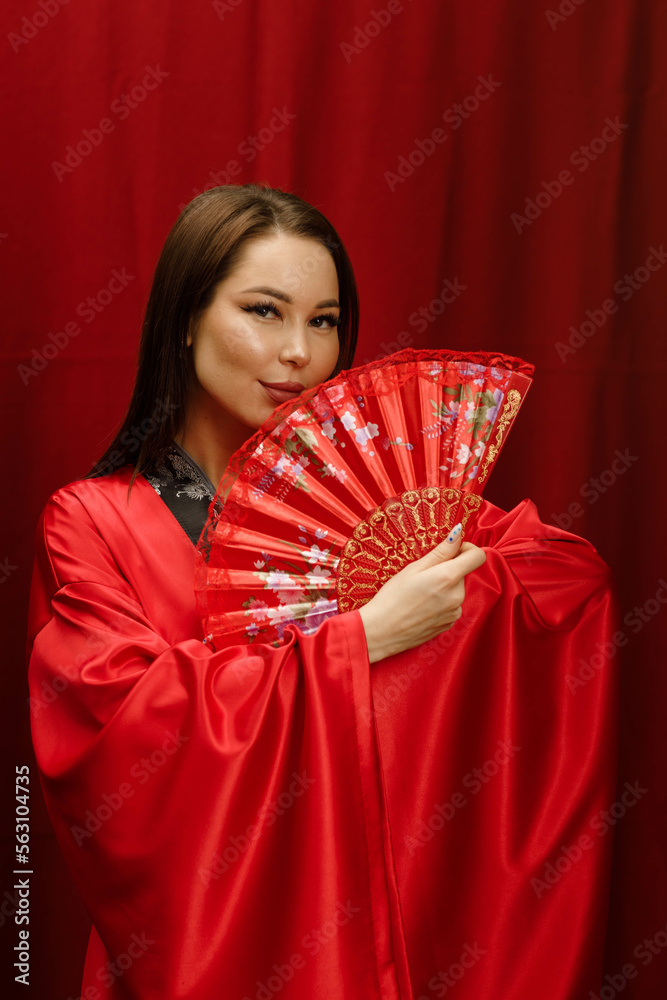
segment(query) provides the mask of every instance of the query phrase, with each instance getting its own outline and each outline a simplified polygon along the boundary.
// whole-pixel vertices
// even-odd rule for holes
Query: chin
[[[251,420],[247,422],[246,426],[253,432],[257,431],[273,414],[278,407],[267,406],[255,417]]]

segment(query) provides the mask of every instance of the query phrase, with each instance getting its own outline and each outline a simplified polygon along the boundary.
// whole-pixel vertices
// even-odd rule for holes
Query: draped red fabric
[[[85,475],[122,417],[131,387],[140,320],[157,254],[180,206],[209,184],[259,180],[294,191],[320,207],[336,226],[350,251],[360,285],[363,319],[358,362],[408,346],[501,351],[535,363],[535,383],[485,495],[502,509],[532,497],[544,521],[589,539],[615,572],[621,616],[615,642],[621,657],[619,784],[599,807],[608,810],[636,783],[647,790],[635,804],[618,807],[602,847],[613,844],[610,899],[597,894],[595,905],[608,906],[605,965],[592,995],[649,1000],[663,993],[667,972],[664,758],[665,568],[664,463],[661,458],[666,242],[664,143],[667,8],[657,0],[626,0],[621,4],[479,0],[312,3],[230,0],[182,5],[104,0],[86,6],[59,0],[10,1],[3,6],[3,79],[11,93],[4,107],[3,208],[0,229],[3,279],[2,416],[5,433],[5,500],[0,576],[6,627],[3,691],[4,829],[10,852],[4,867],[0,921],[8,952],[16,943],[14,767],[31,766],[31,983],[20,995],[59,999],[78,997],[89,924],[60,854],[40,794],[30,743],[24,648],[35,526],[46,499],[57,487]],[[595,647],[579,665],[587,685],[570,695],[573,706],[604,696],[611,660]],[[486,729],[468,758],[451,758],[458,778],[487,760],[497,737]],[[525,758],[518,754],[483,794],[497,797]],[[436,834],[395,878],[416,872],[437,848]],[[517,934],[526,933],[522,907],[516,900]],[[489,725],[502,708],[484,702]],[[13,985],[13,953],[5,968]],[[378,740],[388,739],[378,716]]]
[[[596,685],[578,682],[577,660],[613,633],[607,569],[589,544],[558,529],[542,527],[529,500],[508,515],[485,503],[471,536],[489,552],[486,565],[470,580],[466,612],[450,634],[369,668],[359,612],[336,615],[308,637],[292,632],[283,647],[231,645],[213,654],[204,643],[193,591],[194,547],[151,486],[140,479],[128,506],[129,471],[63,488],[50,500],[39,526],[30,629],[34,743],[49,810],[61,846],[94,922],[82,995],[151,1000],[202,1000],[220,995],[258,1000],[275,996],[410,1000],[443,995],[454,982],[465,1000],[502,991],[507,1000],[566,1000],[598,985],[602,965],[611,850],[607,804],[614,791],[616,677],[610,672]],[[619,806],[635,805],[648,790],[628,785]]]

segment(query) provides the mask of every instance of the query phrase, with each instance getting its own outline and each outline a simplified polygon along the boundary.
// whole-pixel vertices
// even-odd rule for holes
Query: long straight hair
[[[87,477],[104,476],[131,463],[134,467],[130,487],[139,473],[154,471],[183,426],[187,394],[195,376],[191,352],[187,350],[187,333],[213,300],[217,285],[233,271],[248,241],[281,233],[316,241],[329,251],[337,271],[340,304],[339,357],[332,376],[352,365],[358,333],[359,305],[357,288],[350,259],[336,230],[320,211],[294,194],[252,183],[217,187],[201,194],[186,206],[168,235],[157,264],[144,319],[134,389],[123,425]]]

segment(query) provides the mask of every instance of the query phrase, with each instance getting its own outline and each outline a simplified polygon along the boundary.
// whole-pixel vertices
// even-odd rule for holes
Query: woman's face
[[[214,299],[188,335],[196,377],[194,406],[213,420],[258,429],[279,404],[326,380],[335,368],[339,352],[337,325],[340,313],[336,267],[328,250],[316,241],[279,233],[274,236],[259,238],[246,244],[236,268],[217,287]]]

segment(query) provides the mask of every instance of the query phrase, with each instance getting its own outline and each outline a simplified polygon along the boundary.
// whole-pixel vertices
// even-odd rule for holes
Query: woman
[[[194,546],[229,458],[279,405],[352,363],[359,310],[351,264],[335,230],[315,208],[283,192],[247,185],[218,188],[196,198],[176,221],[159,261],[146,313],[136,386],[126,421],[94,473],[53,494],[40,521],[32,599],[30,676],[34,742],[47,802],[63,852],[93,920],[82,995],[152,998],[384,997],[439,996],[469,968],[458,994],[559,998],[594,979],[599,964],[608,844],[583,849],[577,879],[550,897],[535,886],[560,837],[575,845],[614,786],[608,761],[610,686],[604,681],[573,700],[562,688],[567,670],[609,626],[605,568],[586,542],[540,524],[527,500],[508,515],[486,503],[476,526],[478,544],[462,543],[458,532],[390,580],[363,609],[329,619],[311,636],[290,628],[280,649],[258,643],[211,652],[204,643],[193,596]],[[598,720],[595,740],[581,732],[592,711]],[[526,961],[524,933],[531,927],[535,953]],[[463,620],[464,583],[471,573]]]

